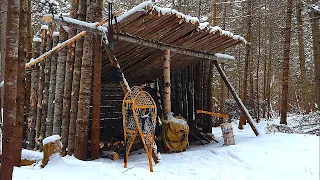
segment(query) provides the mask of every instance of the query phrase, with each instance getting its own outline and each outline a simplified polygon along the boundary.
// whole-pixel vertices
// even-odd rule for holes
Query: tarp
[[[174,151],[185,151],[188,144],[188,141],[189,127],[186,121],[182,116],[173,117],[171,114],[168,118],[168,120],[164,120],[162,124],[162,133],[164,144],[165,145],[167,150]]]

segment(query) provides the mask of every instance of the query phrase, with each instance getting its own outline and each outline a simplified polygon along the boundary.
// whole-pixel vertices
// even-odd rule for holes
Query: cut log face
[[[102,159],[103,158],[107,158],[113,160],[118,160],[120,157],[118,153],[113,151],[102,151],[101,154]]]

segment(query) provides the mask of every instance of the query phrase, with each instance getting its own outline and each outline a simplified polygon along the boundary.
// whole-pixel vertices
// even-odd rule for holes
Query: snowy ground
[[[221,131],[218,127],[213,129],[219,143],[213,143],[209,145],[197,146],[189,147],[186,152],[171,154],[162,154],[163,161],[154,166],[154,172],[150,174],[146,154],[136,152],[131,154],[127,169],[123,169],[123,160],[113,161],[106,159],[101,159],[86,162],[77,160],[73,157],[68,156],[54,162],[50,162],[44,169],[40,169],[38,165],[31,167],[14,168],[14,180],[23,180],[27,179],[38,180],[62,180],[66,179],[70,180],[105,179],[175,179],[191,179],[195,180],[199,179],[204,180],[210,179],[225,180],[237,179],[238,180],[252,180],[256,179],[261,180],[281,180],[319,180],[319,136],[315,136],[302,134],[289,134],[277,133],[265,134],[265,122],[261,122],[258,127],[263,134],[256,138],[248,125],[244,131],[239,131],[234,123],[234,129],[236,145],[230,146],[223,146],[223,141],[221,135]]]

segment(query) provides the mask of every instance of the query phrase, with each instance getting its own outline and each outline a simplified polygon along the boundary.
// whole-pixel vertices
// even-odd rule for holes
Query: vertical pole
[[[93,106],[92,111],[92,116],[91,137],[91,151],[92,159],[96,159],[99,158],[99,146],[100,126],[100,112],[101,92],[101,54],[100,41],[100,37],[96,35],[95,40],[94,50],[93,69],[93,97],[92,102]]]
[[[17,112],[16,102],[17,98],[17,85],[18,63],[19,32],[19,23],[20,1],[8,1],[8,9],[7,18],[8,20],[6,24],[7,26],[6,36],[1,38],[6,38],[5,64],[4,85],[3,120],[4,118],[3,127],[3,134],[1,164],[1,173],[2,175],[1,180],[12,180],[12,175],[14,163],[14,151],[18,151],[16,145],[15,141],[21,141],[21,139],[16,139],[17,127],[18,125],[16,124]]]
[[[259,134],[258,130],[255,126],[252,118],[248,111],[237,94],[235,90],[226,76],[225,72],[222,69],[219,65],[217,61],[213,61],[213,62],[217,69],[221,77],[234,98],[241,111],[245,116],[247,118],[248,122],[257,137]]]
[[[171,99],[170,94],[171,96],[170,83],[170,50],[165,50],[164,53],[164,59],[165,57],[164,66],[164,110],[165,114],[171,112]]]
[[[43,102],[43,92],[44,88],[45,72],[45,63],[44,61],[40,62],[39,77],[38,91],[37,107],[36,129],[35,148],[36,149],[38,149],[39,145],[40,145],[39,140],[41,125],[42,114]],[[40,55],[44,54],[46,52],[47,40],[47,30],[45,26],[42,26],[41,29],[41,46]]]

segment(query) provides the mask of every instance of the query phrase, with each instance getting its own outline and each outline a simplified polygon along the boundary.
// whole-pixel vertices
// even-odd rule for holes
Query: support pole
[[[101,40],[99,36],[95,36],[94,54],[93,63],[93,88],[92,105],[93,103],[92,112],[92,116],[91,137],[91,151],[92,159],[98,159],[100,155],[99,141],[100,131],[100,110],[101,90],[101,53],[100,42]]]
[[[165,115],[170,112],[171,112],[171,94],[170,85],[171,87],[170,80],[170,50],[165,50],[164,53],[164,59],[165,57],[164,66],[164,109]]]
[[[221,77],[234,98],[241,111],[246,117],[248,121],[248,122],[257,137],[259,135],[259,131],[258,130],[255,126],[254,122],[249,112],[246,108],[237,94],[235,90],[226,76],[225,72],[222,69],[219,65],[217,61],[213,61],[213,62],[217,69]]]

